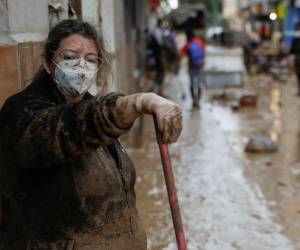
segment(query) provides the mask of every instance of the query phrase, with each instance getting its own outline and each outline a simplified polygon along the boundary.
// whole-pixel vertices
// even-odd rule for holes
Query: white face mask
[[[55,82],[57,83],[57,87],[66,95],[71,96],[77,96],[87,92],[90,87],[94,84],[96,84],[97,70],[97,66],[94,64],[89,62],[82,58],[78,59],[70,60],[64,60],[57,64],[56,63],[55,76]]]

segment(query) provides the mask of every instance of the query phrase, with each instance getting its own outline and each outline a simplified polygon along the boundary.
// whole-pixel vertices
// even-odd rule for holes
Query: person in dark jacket
[[[157,25],[150,33],[149,40],[147,45],[148,49],[148,51],[151,51],[152,58],[154,59],[155,77],[154,82],[156,86],[158,95],[162,96],[166,96],[163,92],[163,85],[165,74],[165,67],[163,58],[164,56],[164,51],[163,32],[162,26],[163,22],[160,18],[159,20],[158,18]]]
[[[295,29],[295,33],[294,38],[292,42],[290,53],[294,55],[294,67],[297,78],[298,88],[298,94],[300,97],[300,21],[298,24],[297,22]]]
[[[110,58],[104,47],[102,38],[90,24],[77,20],[66,20],[57,24],[50,32],[44,48],[43,64],[33,81],[26,89],[8,98],[0,112],[0,191],[1,203],[0,250],[141,250],[146,249],[146,235],[137,211],[134,188],[136,176],[134,167],[126,151],[118,141],[119,136],[128,131],[136,118],[143,114],[153,114],[157,120],[162,142],[169,143],[176,141],[181,132],[182,116],[180,107],[176,104],[152,93],[140,93],[126,96],[119,93],[92,96],[88,91],[92,84],[104,85],[110,63]]]

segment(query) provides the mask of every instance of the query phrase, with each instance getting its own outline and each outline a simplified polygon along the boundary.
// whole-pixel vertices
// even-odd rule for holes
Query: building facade
[[[111,90],[117,90],[126,93],[130,93],[138,91],[138,84],[136,84],[135,73],[139,65],[139,61],[142,56],[143,46],[142,33],[148,19],[149,11],[149,1],[145,0],[25,0],[0,0],[0,107],[8,96],[19,91],[29,84],[40,66],[41,62],[41,55],[44,42],[51,27],[61,20],[71,18],[78,18],[89,22],[95,26],[97,30],[102,32],[106,42],[107,47],[114,57],[112,83],[109,85]]]

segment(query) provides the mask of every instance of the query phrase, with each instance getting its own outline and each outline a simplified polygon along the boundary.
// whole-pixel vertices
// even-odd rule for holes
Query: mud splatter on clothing
[[[83,249],[88,250],[107,249],[111,250],[122,249],[141,250],[146,249],[146,236],[136,209],[134,187],[136,175],[134,167],[126,152],[117,140],[121,134],[126,133],[131,127],[119,120],[116,114],[115,104],[121,94],[113,93],[103,97],[93,97],[86,93],[83,100],[75,104],[67,103],[52,81],[46,76],[41,76],[23,91],[9,98],[0,111],[0,193],[2,197],[2,209],[3,219],[0,231],[0,250],[10,250]]]

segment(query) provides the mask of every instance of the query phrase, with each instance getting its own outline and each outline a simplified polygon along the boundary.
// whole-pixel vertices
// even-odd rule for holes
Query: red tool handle
[[[161,143],[161,137],[157,127],[156,119],[154,118],[155,127],[156,129],[157,141],[158,141],[161,158],[164,174],[166,185],[168,193],[169,202],[172,216],[173,224],[175,232],[177,242],[178,250],[187,250],[187,246],[181,218],[180,209],[176,191],[175,183],[173,173],[169,152],[168,144],[165,144]]]
[[[165,180],[167,188],[169,201],[170,206],[172,215],[173,223],[175,231],[178,249],[181,250],[187,250],[187,248],[183,227],[181,217],[179,204],[177,196],[172,167],[170,159],[169,154],[168,144],[159,144],[159,146],[161,157],[163,168]]]

